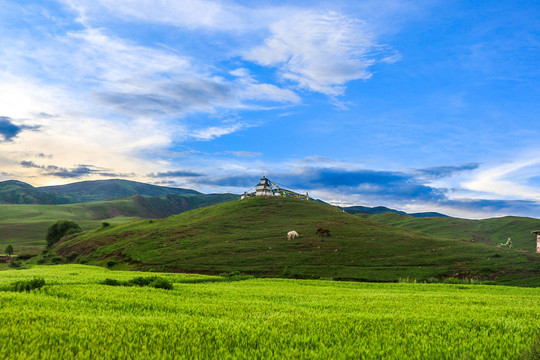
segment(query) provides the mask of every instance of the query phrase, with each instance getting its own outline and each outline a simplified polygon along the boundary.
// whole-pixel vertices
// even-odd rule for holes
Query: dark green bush
[[[86,259],[82,259],[82,258],[78,260],[78,263],[81,264],[87,264],[88,262],[88,260]]]
[[[173,286],[171,282],[166,279],[157,277],[154,280],[149,283],[150,288],[151,287],[164,289],[168,290],[172,290],[173,288]]]
[[[108,261],[107,262],[107,267],[110,267],[108,268],[112,267],[118,263],[114,260],[110,260]]]
[[[142,287],[146,286],[163,289],[171,290],[173,289],[173,285],[169,280],[154,276],[149,277],[137,277],[127,281],[121,281],[114,279],[106,278],[101,284],[112,286],[138,286]]]
[[[62,258],[60,257],[54,257],[51,259],[51,263],[55,264],[59,264],[64,262]]]
[[[22,264],[20,261],[14,260],[9,263],[9,267],[14,268],[19,268],[23,265]]]
[[[219,274],[221,276],[227,280],[224,281],[235,281],[246,280],[254,278],[253,275],[247,275],[242,273],[238,271],[231,271],[233,272]]]
[[[103,228],[109,227],[110,225],[111,224],[107,222],[103,222],[102,225]]]
[[[136,277],[129,281],[132,284],[138,286],[148,286],[151,282],[155,280],[157,278],[154,276],[150,277]]]
[[[114,286],[125,286],[125,282],[122,282],[118,280],[114,279],[106,278],[101,284],[105,285]]]
[[[39,254],[35,254],[27,253],[26,254],[22,254],[18,255],[18,259],[23,260],[28,260],[32,258],[37,256]]]
[[[237,271],[231,271],[233,272],[225,273],[221,273],[220,276],[228,278],[233,277],[240,276],[244,275],[241,272]]]
[[[18,292],[24,292],[22,291],[28,292],[34,289],[38,289],[44,286],[45,284],[45,280],[41,278],[35,278],[31,280],[23,280],[14,282],[8,285],[7,291],[11,291]]]
[[[73,252],[69,254],[66,258],[70,262],[75,260],[79,255],[77,252]]]
[[[82,230],[78,224],[72,221],[68,220],[58,220],[47,228],[46,236],[47,246],[49,248],[61,239],[62,237],[70,235],[81,232]]]

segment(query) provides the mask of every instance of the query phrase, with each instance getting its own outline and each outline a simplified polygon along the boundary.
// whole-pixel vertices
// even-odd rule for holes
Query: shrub
[[[131,284],[139,286],[148,286],[151,282],[155,280],[157,278],[154,276],[150,277],[136,277],[129,281]]]
[[[225,273],[220,274],[220,276],[228,278],[239,276],[240,276],[244,275],[240,272],[238,271],[231,271],[233,272]]]
[[[28,260],[32,258],[37,256],[39,254],[35,254],[27,253],[26,254],[22,254],[18,255],[18,259],[23,260]]]
[[[14,250],[12,245],[11,244],[7,246],[5,250],[5,253],[10,256],[13,254]]]
[[[169,280],[159,277],[153,276],[151,277],[137,277],[127,281],[121,281],[114,279],[106,278],[101,284],[112,286],[139,286],[141,287],[146,286],[163,289],[169,290],[173,290],[173,284]]]
[[[38,289],[44,286],[46,281],[42,278],[35,278],[31,280],[23,280],[14,282],[9,285],[7,289],[8,291],[21,292],[25,291],[28,292],[34,289]]]
[[[78,263],[81,264],[86,264],[89,262],[87,261],[89,260],[85,259],[82,258],[78,260]]]
[[[107,262],[107,267],[110,267],[108,268],[112,267],[118,263],[114,260],[110,260],[108,261]]]
[[[51,259],[51,263],[55,264],[59,264],[64,262],[62,258],[60,257],[54,257]]]
[[[79,255],[77,252],[73,252],[69,254],[66,258],[70,262],[75,260]]]
[[[124,283],[119,281],[119,280],[107,278],[101,284],[112,286],[124,286]]]
[[[22,265],[23,264],[19,261],[15,260],[9,263],[9,267],[16,268],[20,268]]]
[[[105,228],[110,226],[110,223],[106,222],[103,222],[102,224],[102,228]]]
[[[57,242],[63,237],[69,235],[81,232],[82,230],[78,224],[72,221],[66,220],[58,220],[47,228],[46,236],[47,246],[49,248]]]
[[[156,288],[159,288],[168,290],[172,290],[174,288],[173,287],[172,283],[168,280],[163,278],[157,277],[149,283],[149,286]]]

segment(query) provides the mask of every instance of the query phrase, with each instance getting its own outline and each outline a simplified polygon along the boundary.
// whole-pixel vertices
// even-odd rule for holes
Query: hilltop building
[[[259,196],[281,196],[297,198],[302,199],[309,200],[309,193],[302,194],[289,190],[282,188],[263,176],[260,181],[255,187],[255,191],[251,192],[245,191],[241,198],[243,199],[248,197]]]

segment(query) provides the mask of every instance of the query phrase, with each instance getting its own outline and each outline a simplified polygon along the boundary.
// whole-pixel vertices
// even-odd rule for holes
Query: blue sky
[[[455,216],[475,218],[509,215],[540,217],[540,4],[536,1],[412,1],[402,0],[353,1],[69,0],[47,1],[0,1],[0,180],[17,179],[38,186],[108,178],[120,178],[211,192],[242,192],[252,187],[263,175],[283,185],[337,205],[386,206],[409,212],[438,211]]]

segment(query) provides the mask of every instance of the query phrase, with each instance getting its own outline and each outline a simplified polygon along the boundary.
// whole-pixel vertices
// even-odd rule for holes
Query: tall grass
[[[260,358],[307,359],[516,359],[535,352],[535,341],[540,335],[539,289],[459,284],[415,284],[407,283],[385,284],[339,282],[315,280],[252,279],[242,281],[189,283],[194,279],[206,279],[202,275],[159,274],[175,285],[173,290],[138,287],[107,286],[99,283],[109,277],[126,281],[142,274],[78,265],[60,265],[52,267],[38,266],[30,269],[3,271],[0,277],[0,286],[40,276],[46,283],[41,289],[26,293],[0,292],[0,315],[3,320],[0,330],[0,352],[3,358],[24,359],[143,359],[180,359],[184,358],[255,359]]]

